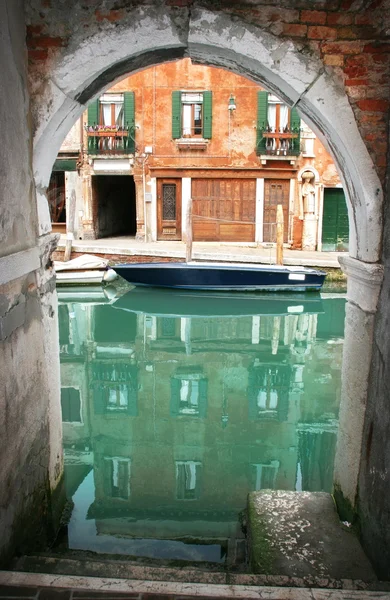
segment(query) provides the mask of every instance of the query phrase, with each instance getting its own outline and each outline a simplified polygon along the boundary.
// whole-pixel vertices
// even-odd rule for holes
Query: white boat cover
[[[99,257],[89,254],[85,254],[76,258],[66,262],[58,261],[54,261],[54,267],[56,272],[65,271],[83,270],[98,269],[105,269],[108,264],[108,259],[103,259]]]

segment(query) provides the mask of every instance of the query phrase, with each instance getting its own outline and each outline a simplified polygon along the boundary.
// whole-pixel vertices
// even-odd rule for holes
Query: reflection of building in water
[[[97,533],[103,534],[164,539],[203,537],[228,540],[228,559],[234,561],[238,540],[243,537],[238,521],[238,513],[245,508],[247,492],[260,489],[329,489],[334,449],[339,388],[335,382],[340,371],[341,345],[316,340],[316,331],[322,315],[302,314],[213,318],[157,316],[120,311],[108,305],[60,304],[61,348],[74,346],[74,352],[61,352],[62,390],[80,389],[80,421],[63,423],[66,453],[80,442],[93,453],[95,499],[88,512],[88,517],[96,520]],[[63,391],[63,421],[77,412],[76,393]],[[320,372],[323,379],[321,390],[317,387]],[[307,372],[316,379],[313,384],[307,377]]]

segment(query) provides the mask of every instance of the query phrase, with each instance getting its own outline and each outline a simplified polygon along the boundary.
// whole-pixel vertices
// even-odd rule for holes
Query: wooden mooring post
[[[277,224],[276,231],[276,265],[283,265],[283,251],[284,231],[284,227],[283,208],[281,204],[277,205],[277,209],[276,224]]]
[[[74,229],[75,217],[76,201],[76,197],[75,190],[72,190],[69,203],[69,213],[67,216],[67,224],[66,243],[64,255],[64,262],[68,262],[71,256],[72,246],[74,239]]]
[[[186,263],[191,262],[192,258],[192,245],[193,239],[192,216],[192,199],[188,206],[187,214],[186,227]]]

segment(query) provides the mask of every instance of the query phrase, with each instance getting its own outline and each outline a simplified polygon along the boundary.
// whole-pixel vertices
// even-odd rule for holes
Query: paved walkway
[[[16,600],[17,598],[25,600],[125,600],[129,599],[148,600],[232,600],[236,599],[243,600],[350,600],[390,600],[390,593],[386,591],[354,590],[347,590],[316,588],[253,586],[219,585],[188,583],[139,581],[123,579],[113,579],[94,577],[83,577],[0,571],[0,600]]]
[[[139,242],[132,237],[120,236],[121,237],[105,238],[97,240],[75,240],[72,248],[73,252],[82,253],[122,255],[161,256],[168,257],[185,258],[186,247],[184,242],[167,241],[153,242]],[[205,242],[193,242],[193,258],[199,260],[213,260],[237,262],[258,262],[266,264],[271,264],[275,263],[276,250],[275,246],[262,245],[258,246],[254,243],[248,244]],[[328,252],[313,252],[284,249],[284,263],[288,265],[301,266],[311,266],[333,268],[339,268],[338,257],[346,253]],[[65,246],[66,238],[63,234],[60,239],[58,248],[62,250]]]

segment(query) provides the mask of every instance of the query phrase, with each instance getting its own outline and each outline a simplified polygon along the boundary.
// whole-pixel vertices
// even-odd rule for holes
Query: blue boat
[[[146,263],[120,264],[112,267],[118,274],[129,282],[137,286],[148,286],[179,289],[217,291],[295,291],[302,292],[310,290],[318,290],[322,287],[326,274],[322,271],[306,267],[252,264],[239,264],[207,262],[197,263],[193,262],[167,263],[159,263]]]

